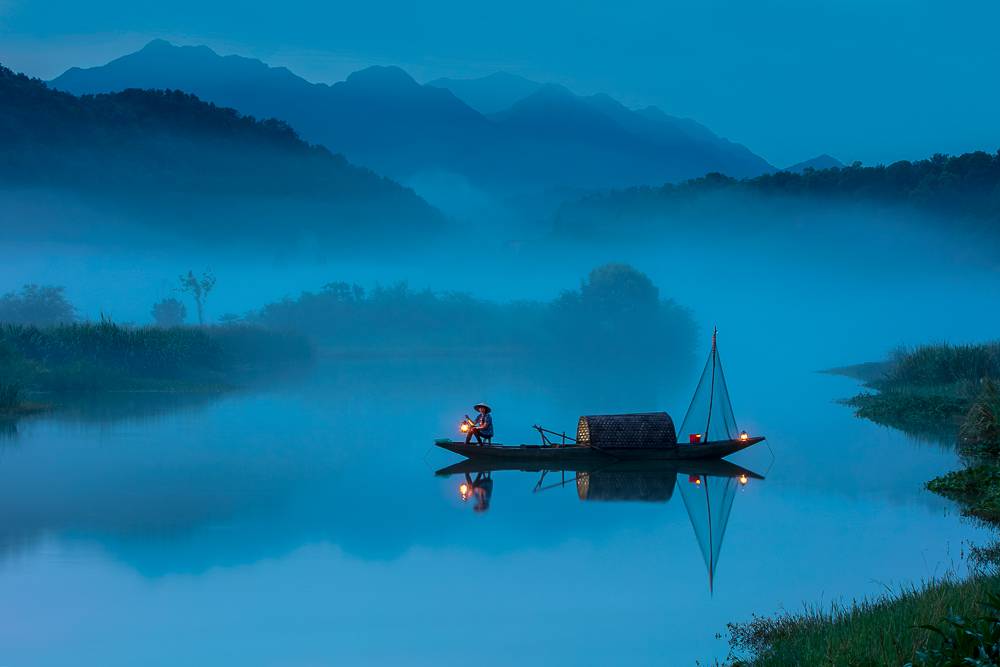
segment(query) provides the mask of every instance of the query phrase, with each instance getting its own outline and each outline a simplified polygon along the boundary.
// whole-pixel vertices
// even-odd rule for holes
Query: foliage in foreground
[[[937,635],[936,646],[934,641],[927,650],[917,652],[916,665],[923,667],[948,667],[973,666],[988,667],[1000,664],[1000,595],[991,590],[981,604],[978,613],[968,616],[952,614],[939,625],[925,625],[920,627]]]
[[[995,651],[997,638],[996,592],[1000,586],[1000,579],[995,575],[978,574],[962,581],[946,579],[844,606],[835,605],[830,610],[810,609],[798,614],[783,614],[772,617],[754,617],[750,622],[728,625],[732,665],[751,665],[755,667],[800,666],[858,667],[911,664],[927,667],[950,665],[992,665],[996,662],[964,662],[960,660],[979,653],[979,640],[985,652]],[[981,636],[981,640],[959,634],[961,626]],[[994,607],[984,607],[977,601],[985,601]]]

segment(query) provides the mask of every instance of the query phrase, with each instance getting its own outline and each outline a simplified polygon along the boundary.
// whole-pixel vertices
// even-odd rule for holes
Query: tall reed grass
[[[13,410],[20,406],[22,397],[22,391],[20,385],[8,382],[0,381],[0,411]]]
[[[754,617],[750,622],[729,625],[732,664],[759,667],[815,666],[842,667],[918,664],[947,664],[920,659],[917,653],[939,649],[942,642],[935,632],[921,627],[925,625],[941,626],[948,617],[977,618],[982,610],[980,605],[1000,588],[1000,580],[995,574],[979,573],[964,580],[947,578],[845,605],[835,605],[826,609],[807,609],[797,614],[786,614],[773,617]]]
[[[98,323],[78,323],[44,327],[21,325],[0,326],[0,377],[10,378],[22,386],[48,390],[137,388],[175,383],[180,384],[225,383],[235,371],[303,361],[309,358],[312,349],[302,336],[265,331],[251,326],[189,327],[130,327],[103,320]]]

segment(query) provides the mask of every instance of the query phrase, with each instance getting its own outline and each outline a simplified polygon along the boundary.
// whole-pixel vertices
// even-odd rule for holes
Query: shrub
[[[187,313],[186,308],[182,302],[175,298],[167,298],[155,303],[152,309],[152,313],[153,319],[156,325],[162,327],[173,327],[182,325],[186,318]]]
[[[994,666],[1000,664],[1000,595],[991,591],[980,605],[982,609],[980,615],[967,617],[955,614],[949,616],[937,625],[923,625],[919,627],[936,635],[939,641],[938,645],[923,651],[918,651],[915,663],[908,663],[907,667],[914,665],[921,667],[955,667]]]
[[[75,320],[75,309],[65,296],[63,287],[29,284],[23,286],[20,293],[10,292],[0,297],[0,322],[43,326],[68,323]]]

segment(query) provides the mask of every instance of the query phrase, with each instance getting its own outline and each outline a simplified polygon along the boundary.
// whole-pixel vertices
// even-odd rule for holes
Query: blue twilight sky
[[[490,3],[450,0],[337,2],[176,0],[154,4],[134,1],[0,0],[0,63],[48,79],[72,65],[98,65],[160,36],[182,44],[206,43],[222,53],[249,55],[289,68],[312,80],[332,82],[367,64],[400,64],[421,81],[440,76],[477,76],[501,69],[533,78],[565,84],[580,93],[608,92],[630,105],[656,104],[670,113],[695,118],[722,135],[741,142],[780,167],[826,151],[844,161],[882,162],[978,149],[1000,149],[1000,88],[996,82],[1000,63],[1000,2],[963,0],[760,0],[755,2],[618,0],[614,2],[518,0]]]

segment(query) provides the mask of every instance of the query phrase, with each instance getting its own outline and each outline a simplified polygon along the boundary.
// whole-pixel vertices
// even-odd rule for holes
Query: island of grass
[[[972,549],[973,574],[965,579],[945,578],[903,591],[841,607],[764,617],[729,626],[733,664],[760,667],[783,665],[912,665],[927,667],[1000,664],[1000,544],[988,549]],[[1000,342],[977,345],[931,345],[895,352],[889,360],[828,370],[862,380],[867,390],[845,401],[858,416],[921,438],[951,445],[958,449],[961,468],[927,482],[927,489],[956,501],[964,514],[996,527],[1000,523]]]

